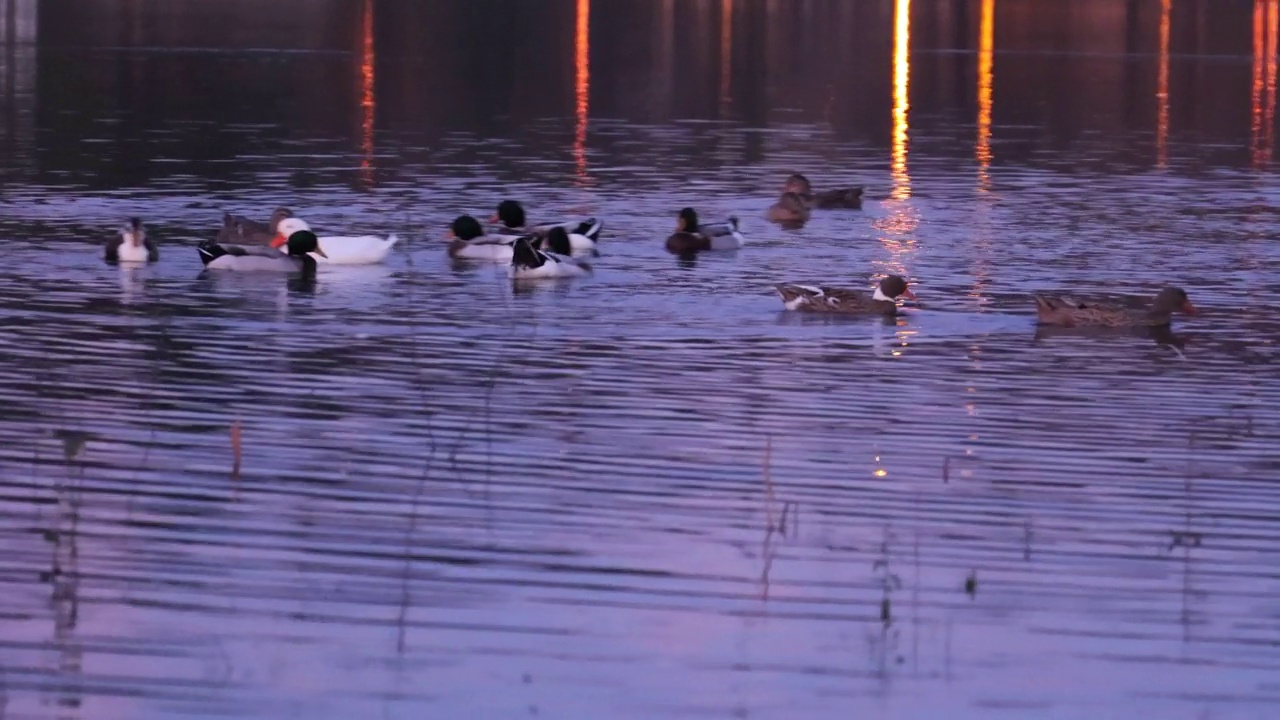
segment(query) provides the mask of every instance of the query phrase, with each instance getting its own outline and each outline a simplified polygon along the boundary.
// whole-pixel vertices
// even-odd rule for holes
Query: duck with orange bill
[[[154,242],[150,239],[140,218],[132,217],[128,224],[118,230],[115,236],[106,243],[104,254],[104,259],[109,263],[139,263],[154,262],[158,260],[158,249]]]
[[[603,222],[593,217],[579,221],[575,220],[528,226],[525,211],[518,201],[508,199],[499,203],[496,214],[489,221],[494,224],[492,232],[501,235],[530,235],[540,238],[547,239],[553,229],[558,228],[564,230],[563,234],[558,233],[554,240],[556,246],[546,246],[556,253],[568,255],[598,254],[597,245],[603,226]]]
[[[312,257],[321,264],[348,265],[374,264],[383,262],[398,241],[398,237],[394,234],[384,237],[372,235],[354,236],[318,236],[319,249],[323,252],[313,252]],[[276,236],[269,245],[287,254],[288,250],[287,246],[288,238],[298,231],[311,231],[309,224],[300,218],[290,217],[282,220],[278,223]]]
[[[1139,309],[1100,302],[1082,302],[1066,296],[1032,295],[1037,311],[1037,322],[1041,325],[1063,327],[1109,327],[1114,328],[1135,327],[1165,327],[1170,326],[1174,312],[1189,315],[1199,314],[1197,308],[1192,304],[1186,291],[1179,287],[1170,286],[1160,290],[1147,308]]]
[[[897,299],[902,298],[915,300],[916,295],[910,290],[908,281],[899,275],[889,275],[880,281],[873,293],[858,289],[788,283],[774,286],[782,300],[786,310],[803,312],[890,316],[898,313]]]

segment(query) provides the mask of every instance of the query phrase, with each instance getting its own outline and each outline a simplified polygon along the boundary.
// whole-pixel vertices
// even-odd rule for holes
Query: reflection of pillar
[[[1255,0],[1253,16],[1253,52],[1251,110],[1251,155],[1255,167],[1263,167],[1269,163],[1273,153],[1277,74],[1277,41],[1280,34],[1280,0]]]
[[[894,25],[892,129],[891,174],[893,182],[892,198],[902,200],[910,197],[910,180],[907,168],[908,138],[908,112],[909,108],[908,89],[909,78],[910,0],[895,0]]]
[[[989,168],[993,157],[991,147],[991,132],[993,101],[993,55],[994,33],[994,10],[995,0],[982,0],[979,39],[977,103],[978,108],[977,131],[977,139],[975,153],[979,168],[979,187],[981,191],[988,191],[990,186]]]
[[[575,32],[575,132],[573,149],[576,176],[581,181],[587,180],[587,163],[586,146],[589,116],[590,62],[590,0],[577,0]]]
[[[1156,161],[1157,167],[1164,168],[1167,163],[1167,148],[1169,117],[1169,69],[1171,6],[1172,0],[1161,0],[1161,10],[1159,30],[1159,42],[1157,84]]]
[[[724,118],[728,112],[730,101],[730,84],[732,61],[733,16],[733,0],[721,0],[720,15],[720,77],[718,98],[719,102],[719,117]]]
[[[0,97],[5,108],[3,114],[4,137],[11,151],[9,156],[15,163],[20,157],[33,155],[35,138],[36,62],[35,45],[36,41],[38,0],[0,0]]]
[[[372,185],[374,172],[373,162],[374,152],[374,135],[376,104],[376,94],[375,90],[376,72],[375,63],[376,59],[374,29],[374,0],[364,0],[362,16],[360,82],[360,133],[362,158],[361,163],[361,180],[367,186]]]

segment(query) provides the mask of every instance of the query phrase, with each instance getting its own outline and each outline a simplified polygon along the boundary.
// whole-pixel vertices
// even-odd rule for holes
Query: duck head
[[[449,236],[464,241],[471,241],[484,235],[484,231],[479,221],[469,215],[463,215],[458,217],[452,222],[450,227]]]
[[[789,176],[784,183],[783,189],[784,193],[794,193],[804,197],[812,194],[811,186],[805,175],[796,173]]]
[[[679,211],[677,227],[677,232],[688,232],[693,233],[697,232],[699,225],[699,219],[695,210],[691,207],[685,207]]]
[[[555,226],[549,229],[542,240],[541,247],[558,254],[565,255],[572,255],[572,247],[568,232],[563,226]]]
[[[1182,288],[1169,286],[1163,289],[1158,293],[1152,307],[1152,315],[1168,315],[1174,312],[1179,312],[1190,315],[1198,314],[1197,308],[1191,303],[1187,294]]]
[[[310,253],[314,253],[322,257],[328,257],[319,246],[318,239],[314,233],[306,229],[300,229],[290,234],[287,243],[287,254],[294,257],[306,257]]]
[[[490,220],[493,222],[500,222],[505,226],[509,228],[523,228],[526,223],[525,211],[518,201],[507,199],[499,203],[496,215]]]
[[[278,248],[285,245],[293,234],[300,231],[310,231],[311,229],[306,221],[300,218],[290,217],[279,220],[276,224],[276,234],[269,245],[273,248]]]
[[[121,235],[124,242],[135,247],[142,247],[145,243],[145,229],[139,217],[131,217],[127,225],[121,229]]]
[[[874,300],[887,301],[891,302],[901,297],[913,300],[917,298],[909,288],[907,282],[901,275],[889,275],[881,281],[873,297]]]

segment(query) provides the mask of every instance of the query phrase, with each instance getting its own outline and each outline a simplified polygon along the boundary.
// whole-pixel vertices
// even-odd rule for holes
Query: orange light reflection
[[[374,130],[376,105],[375,92],[375,59],[374,28],[374,0],[364,0],[362,23],[361,86],[361,148],[363,156],[361,163],[361,178],[366,185],[371,185],[373,181]]]
[[[1171,6],[1172,0],[1161,0],[1161,14],[1160,19],[1157,86],[1156,159],[1157,167],[1164,168],[1167,164],[1167,147],[1169,124],[1169,67]]]
[[[588,180],[586,147],[589,112],[589,94],[590,78],[589,53],[590,0],[577,0],[576,9],[575,54],[575,133],[573,150],[575,162],[575,173],[580,183]]]
[[[977,139],[975,153],[979,168],[979,190],[984,193],[990,190],[990,182],[989,169],[993,156],[991,148],[991,132],[993,97],[993,76],[994,14],[995,0],[983,0],[981,7],[978,62],[977,104],[978,108],[977,129]]]
[[[908,115],[909,105],[908,94],[909,72],[910,10],[911,0],[895,0],[893,70],[893,89],[891,171],[893,186],[890,196],[897,200],[904,200],[910,197],[910,180],[907,168],[908,140]]]
[[[1253,18],[1253,55],[1251,101],[1251,151],[1254,167],[1263,168],[1271,162],[1274,146],[1274,127],[1276,107],[1277,55],[1277,43],[1280,32],[1280,4],[1275,0],[1255,0]]]
[[[730,77],[732,54],[732,16],[733,0],[721,0],[721,21],[720,50],[721,56],[719,98],[719,104],[722,117],[726,114],[730,100]]]

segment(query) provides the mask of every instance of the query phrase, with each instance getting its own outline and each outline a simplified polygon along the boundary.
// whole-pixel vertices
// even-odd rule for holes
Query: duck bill
[[[281,233],[277,233],[270,243],[270,247],[273,249],[277,249],[283,246],[287,243],[287,238]]]
[[[329,257],[323,250],[319,244],[317,244],[315,249],[313,252],[320,257],[327,259]]]
[[[1181,308],[1183,313],[1190,315],[1195,315],[1200,314],[1198,310],[1189,300],[1184,302]]]
[[[489,218],[489,222],[492,223],[497,223],[501,221],[499,214],[495,214]]]
[[[902,297],[912,300],[916,300],[916,295],[909,289],[904,289],[903,294],[902,292]]]

